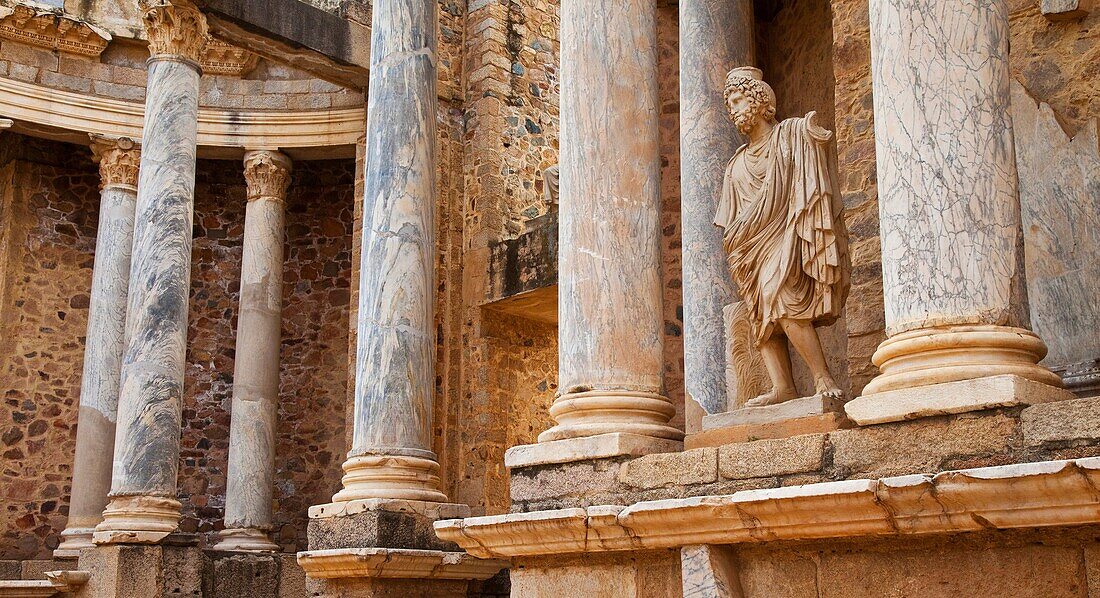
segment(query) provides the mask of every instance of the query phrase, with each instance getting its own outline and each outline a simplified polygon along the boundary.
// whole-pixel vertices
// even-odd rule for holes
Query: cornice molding
[[[337,146],[354,146],[356,139],[363,135],[365,124],[365,109],[357,108],[275,112],[269,111],[226,110],[200,107],[198,121],[198,145],[209,147],[248,148],[321,148]],[[144,104],[59,90],[35,84],[0,77],[0,116],[71,131],[137,139],[142,135]]]
[[[0,38],[14,41],[38,47],[89,57],[98,57],[107,46],[111,39],[110,34],[90,24],[63,14],[38,9],[24,5],[16,5],[12,7],[1,7],[0,18]]]
[[[648,501],[626,506],[609,505],[439,521],[434,524],[438,537],[455,543],[472,555],[484,558],[675,548],[687,545],[754,543],[774,541],[940,534],[996,529],[1086,525],[1100,522],[1100,456],[1075,460],[1048,461],[877,479],[849,480],[770,489],[748,490],[729,495]]]
[[[255,54],[217,39],[210,38],[205,45],[200,63],[204,75],[219,75],[241,77],[255,68],[260,58]]]

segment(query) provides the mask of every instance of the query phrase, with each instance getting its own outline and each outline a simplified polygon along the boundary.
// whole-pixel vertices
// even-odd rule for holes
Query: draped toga
[[[724,231],[723,243],[733,279],[746,306],[758,344],[770,339],[779,319],[810,321],[815,325],[831,325],[839,316],[849,288],[849,262],[846,233],[842,219],[842,205],[836,189],[835,167],[828,145],[833,133],[814,124],[812,111],[803,118],[791,118],[777,124],[765,139],[739,147],[727,166],[715,221]]]

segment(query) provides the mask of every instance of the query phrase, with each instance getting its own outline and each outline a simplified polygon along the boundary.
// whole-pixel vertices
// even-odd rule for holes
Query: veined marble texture
[[[722,94],[726,74],[730,66],[754,63],[754,25],[751,1],[745,0],[682,0],[679,5],[680,59],[680,107],[682,270],[683,289],[685,385],[688,396],[700,404],[708,414],[724,413],[727,403],[726,333],[723,327],[723,310],[733,299],[735,292],[729,276],[722,244],[722,231],[713,224],[726,163],[743,141],[730,119]]]
[[[227,479],[225,522],[227,528],[251,528],[262,530],[271,526],[272,503],[275,463],[275,441],[279,387],[284,231],[284,202],[289,179],[290,160],[278,152],[254,151],[245,156],[245,175],[250,199],[246,207],[241,274],[240,306],[238,319]]]
[[[889,335],[917,328],[954,324],[1011,324],[1014,313],[1012,286],[1017,275],[1018,210],[1012,125],[1009,114],[1008,19],[1004,0],[964,0],[958,3],[929,0],[883,0],[870,3],[873,85],[886,325]]]
[[[1097,119],[1093,120],[1071,138],[1061,129],[1050,106],[1035,101],[1017,81],[1012,83],[1012,109],[1016,140],[1016,156],[1019,172],[1020,198],[1029,304],[1033,329],[1046,343],[1049,351],[1043,363],[1053,368],[1100,359],[1100,191],[1100,149]]]
[[[78,548],[91,546],[91,528],[98,523],[107,501],[111,480],[111,472],[126,317],[127,294],[136,204],[136,172],[137,148],[127,152],[113,148],[102,153],[100,160],[103,179],[87,331],[79,405],[77,441],[74,462],[72,492],[64,548],[69,548],[71,535],[82,535]],[[105,177],[123,171],[122,175],[111,181]]]
[[[434,295],[435,214],[436,72],[435,0],[378,0],[373,7],[371,69],[367,117],[361,269],[357,332],[354,435],[351,455],[375,453],[402,454],[435,458],[430,451],[435,360]]]
[[[622,390],[663,393],[661,304],[658,103],[655,0],[564,0],[561,10],[560,264],[559,273],[559,385],[562,394],[590,390]]]
[[[175,497],[176,491],[187,322],[195,177],[199,74],[198,68],[183,61],[155,59],[149,63],[144,131],[129,287],[126,330],[127,339],[122,368],[111,496],[144,495]]]

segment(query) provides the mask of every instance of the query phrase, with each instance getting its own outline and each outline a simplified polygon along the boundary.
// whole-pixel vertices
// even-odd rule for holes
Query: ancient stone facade
[[[1100,117],[1100,9],[1026,0],[969,5],[951,37],[921,25],[922,3],[833,1],[599,0],[274,0],[264,16],[231,2],[166,0],[119,8],[107,2],[60,2],[54,11],[18,0],[0,0],[0,597],[41,583],[82,596],[181,594],[213,596],[562,596],[832,596],[993,594],[1076,596],[1097,594],[1096,499],[1100,373],[1094,293],[1097,122]],[[737,287],[699,287],[726,257],[698,227],[722,181],[701,180],[741,144],[721,97],[726,70],[754,64],[776,91],[778,120],[813,112],[830,132],[851,263],[851,291],[836,323],[818,329],[829,367],[847,400],[742,409],[730,391],[768,378],[736,367],[746,350],[721,314],[736,314]],[[93,139],[124,138],[142,149],[133,261],[121,305],[130,304],[124,380],[113,400],[123,405],[102,427],[86,426],[80,397],[95,334],[93,279],[105,262],[100,171],[87,148]],[[114,459],[114,476],[83,486],[108,506],[106,523],[71,519],[80,427]],[[263,236],[245,225],[260,186],[245,156],[276,156],[289,181]],[[999,153],[962,148],[936,163],[946,135],[899,136],[918,116],[962,139],[997,141]],[[258,297],[262,259],[281,265],[281,292]],[[903,86],[897,66],[931,64],[941,70]],[[813,394],[809,368],[793,357],[798,396]],[[551,202],[544,170],[561,163],[560,198]],[[953,216],[938,222],[912,206],[938,206]],[[937,187],[937,176],[954,172],[971,182]],[[926,88],[943,110],[912,101]],[[118,585],[120,570],[151,572]],[[277,376],[269,351],[278,330]],[[962,68],[975,55],[990,69]]]

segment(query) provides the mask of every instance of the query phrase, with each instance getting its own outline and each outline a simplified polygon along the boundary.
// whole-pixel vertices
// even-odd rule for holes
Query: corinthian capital
[[[152,57],[173,57],[185,59],[197,65],[200,61],[204,47],[208,38],[208,29],[205,17],[196,7],[185,0],[140,0],[139,4],[143,14],[143,21],[149,40],[149,49]]]
[[[137,187],[140,160],[140,146],[131,139],[124,137],[116,138],[93,134],[91,147],[94,161],[99,164],[101,181],[100,179],[100,189],[110,186],[124,186],[133,188]]]
[[[285,201],[286,191],[290,183],[291,161],[287,156],[279,152],[265,150],[247,151],[244,160],[244,174],[246,181],[249,201],[264,198]]]

